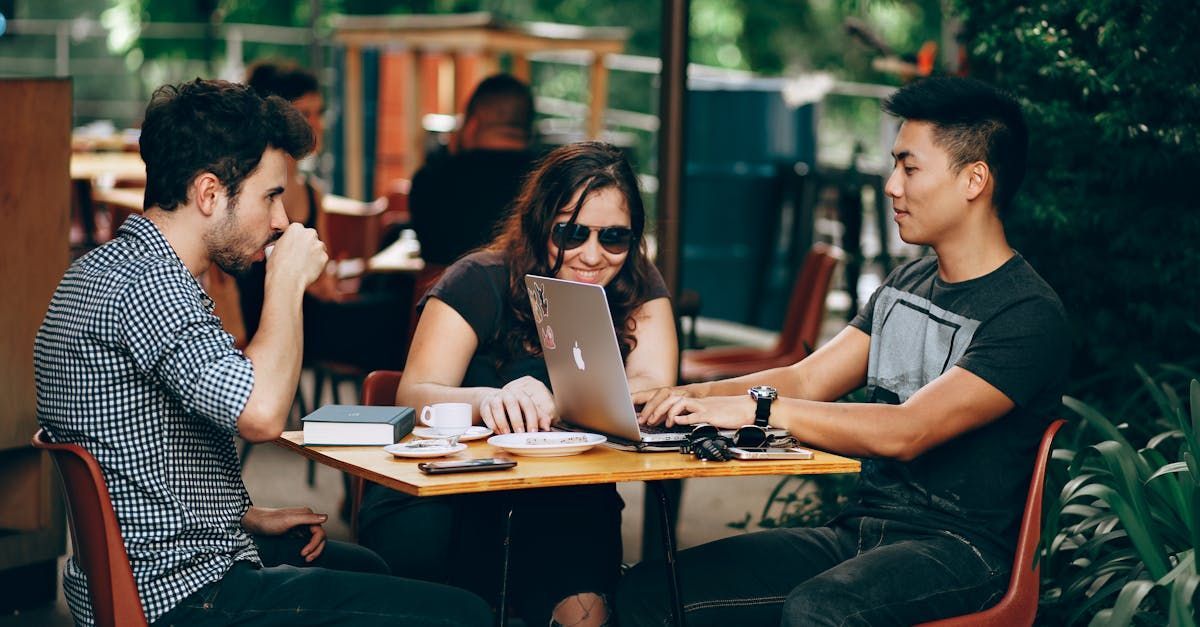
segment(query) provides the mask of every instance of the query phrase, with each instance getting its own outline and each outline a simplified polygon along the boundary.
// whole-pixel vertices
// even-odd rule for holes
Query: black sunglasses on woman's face
[[[594,227],[576,223],[558,223],[552,227],[552,239],[557,246],[565,250],[577,248],[587,242],[593,230],[597,231],[599,244],[608,252],[614,254],[621,254],[627,252],[631,246],[633,233],[631,228],[622,226]]]

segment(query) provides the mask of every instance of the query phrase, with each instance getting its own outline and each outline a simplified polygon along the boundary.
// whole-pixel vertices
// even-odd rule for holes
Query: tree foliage
[[[1200,22],[1200,4],[1190,0],[1093,0],[995,1],[984,3],[959,1],[973,74],[1013,91],[1027,104],[1033,149],[1021,205],[1008,222],[1011,238],[1062,296],[1074,325],[1077,359],[1075,376],[1085,378],[1105,370],[1126,373],[1130,361],[1148,364],[1195,359],[1200,343],[1196,328],[1200,270],[1200,210],[1193,187],[1200,155],[1200,40],[1194,34]]]

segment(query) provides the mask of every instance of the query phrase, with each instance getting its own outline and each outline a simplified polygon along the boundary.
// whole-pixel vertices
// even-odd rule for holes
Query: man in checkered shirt
[[[147,171],[146,214],[129,218],[112,241],[74,262],[55,293],[34,347],[39,421],[52,441],[82,444],[99,461],[113,503],[148,623],[157,624],[404,624],[453,625],[490,623],[488,605],[471,593],[446,586],[391,577],[381,559],[363,548],[324,540],[323,516],[306,508],[270,509],[253,506],[243,484],[233,435],[255,442],[271,441],[281,435],[298,381],[302,351],[301,301],[305,288],[323,272],[328,257],[314,230],[288,223],[282,202],[288,160],[309,152],[314,138],[306,122],[284,99],[260,97],[244,85],[198,80],[157,90],[146,111],[140,144]],[[213,264],[234,273],[263,258],[272,241],[260,329],[243,353],[234,347],[197,278]],[[87,579],[73,558],[64,570],[64,590],[77,623],[95,624]]]

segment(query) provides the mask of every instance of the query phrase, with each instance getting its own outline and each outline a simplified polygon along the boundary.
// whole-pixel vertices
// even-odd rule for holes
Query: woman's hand
[[[530,376],[524,376],[507,384],[502,388],[486,395],[480,402],[480,415],[485,425],[497,433],[519,433],[551,430],[550,426],[557,418],[557,408],[550,390],[539,380]]]
[[[306,562],[312,562],[322,553],[326,543],[326,533],[322,526],[329,516],[323,514],[319,514],[306,507],[282,508],[267,508],[251,506],[241,521],[243,527],[248,533],[265,536],[277,536],[289,533],[300,536],[307,532],[310,536],[310,540],[300,551]]]

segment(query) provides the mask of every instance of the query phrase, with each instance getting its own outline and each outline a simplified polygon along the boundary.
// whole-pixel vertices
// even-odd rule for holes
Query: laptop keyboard
[[[661,434],[669,434],[676,433],[685,434],[690,433],[693,427],[689,425],[677,425],[670,427],[663,425],[657,425],[653,426],[645,425],[639,425],[639,428],[642,433],[654,435]]]

